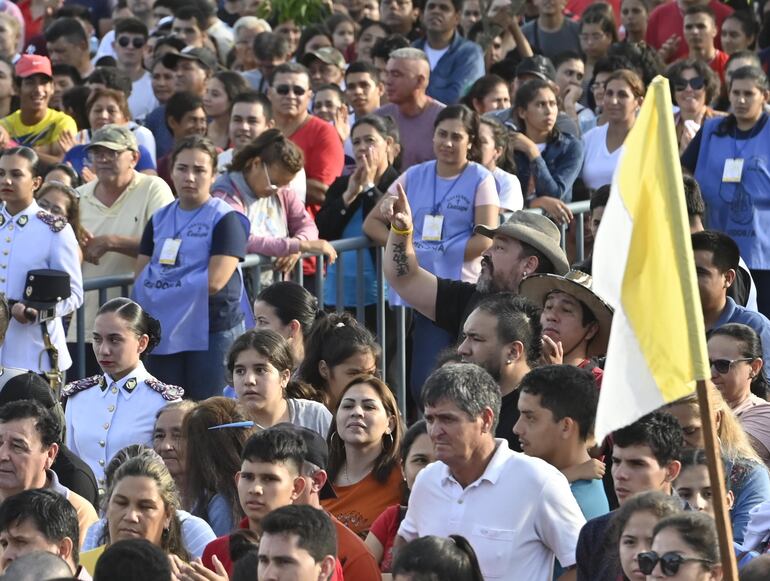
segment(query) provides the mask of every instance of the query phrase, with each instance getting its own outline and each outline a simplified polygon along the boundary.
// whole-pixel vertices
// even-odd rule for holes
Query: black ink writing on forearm
[[[406,243],[404,242],[393,244],[393,261],[398,278],[409,274],[409,262],[406,253]]]

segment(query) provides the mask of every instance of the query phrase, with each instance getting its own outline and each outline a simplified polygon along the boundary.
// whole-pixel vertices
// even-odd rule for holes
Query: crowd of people
[[[526,0],[522,2],[452,0],[0,0],[0,568],[3,580],[190,581],[318,581],[645,580],[720,581],[725,574],[714,515],[727,508],[741,581],[770,579],[770,394],[764,362],[770,361],[770,193],[770,2],[702,0]],[[612,180],[652,79],[667,77],[713,385],[709,386],[725,481],[726,497],[713,495],[698,397],[676,400],[597,442],[594,425],[611,329],[614,309],[592,288],[592,245],[611,197]],[[407,385],[393,375],[399,322],[395,307],[406,309]],[[373,244],[362,251],[337,251],[334,242],[364,236]],[[243,269],[241,263],[250,254],[269,258],[269,270]],[[90,279],[122,281],[96,291]],[[589,201],[589,212],[576,213],[576,201]]]

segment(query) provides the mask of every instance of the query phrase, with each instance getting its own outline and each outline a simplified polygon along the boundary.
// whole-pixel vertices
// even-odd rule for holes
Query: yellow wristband
[[[411,234],[412,234],[413,230],[414,229],[410,228],[406,230],[401,230],[397,228],[392,224],[391,225],[390,230],[396,234],[402,236],[407,236]]]

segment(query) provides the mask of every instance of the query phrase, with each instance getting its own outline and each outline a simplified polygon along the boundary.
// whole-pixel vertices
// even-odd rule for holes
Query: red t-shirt
[[[212,571],[216,572],[212,558],[215,554],[227,571],[228,575],[232,575],[232,569],[233,563],[230,558],[230,534],[216,538],[205,547],[201,560],[204,566]],[[339,559],[335,559],[335,574],[331,577],[332,581],[344,581],[342,568]],[[248,518],[244,517],[238,524],[238,529],[248,529]]]
[[[570,13],[579,19],[588,6],[597,2],[597,0],[568,0],[566,7],[566,12]],[[612,8],[617,23],[621,22],[620,6],[621,2],[620,0],[607,0],[607,2]]]
[[[729,60],[729,55],[721,50],[717,50],[715,56],[709,64],[710,68],[718,75],[722,84],[724,85],[724,75],[728,60]]]
[[[684,36],[683,12],[675,0],[661,5],[654,9],[650,15],[646,35],[646,42],[656,49],[660,49],[663,44],[673,35],[679,36],[680,41],[676,51],[670,61],[671,62],[687,57],[688,49]],[[717,26],[717,35],[715,41],[716,48],[721,49],[720,33],[722,24],[726,17],[732,13],[733,9],[717,0],[710,0],[708,6],[715,14]]]
[[[387,573],[391,572],[393,557],[393,545],[402,519],[401,514],[402,507],[399,505],[394,505],[387,508],[373,523],[370,529],[370,533],[374,535],[383,547],[383,556],[380,565],[380,572]]]
[[[329,186],[341,175],[344,164],[344,152],[340,138],[334,127],[329,123],[317,117],[311,115],[306,122],[289,137],[303,152],[305,159],[304,167],[307,179],[315,180]]]

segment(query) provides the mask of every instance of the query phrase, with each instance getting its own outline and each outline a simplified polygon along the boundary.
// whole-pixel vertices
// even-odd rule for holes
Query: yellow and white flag
[[[594,290],[615,308],[596,420],[596,436],[598,440],[663,405],[694,392],[697,380],[710,378],[702,313],[696,278],[668,80],[659,76],[650,85],[638,118],[628,136],[613,181],[611,193],[596,238],[593,253]]]

